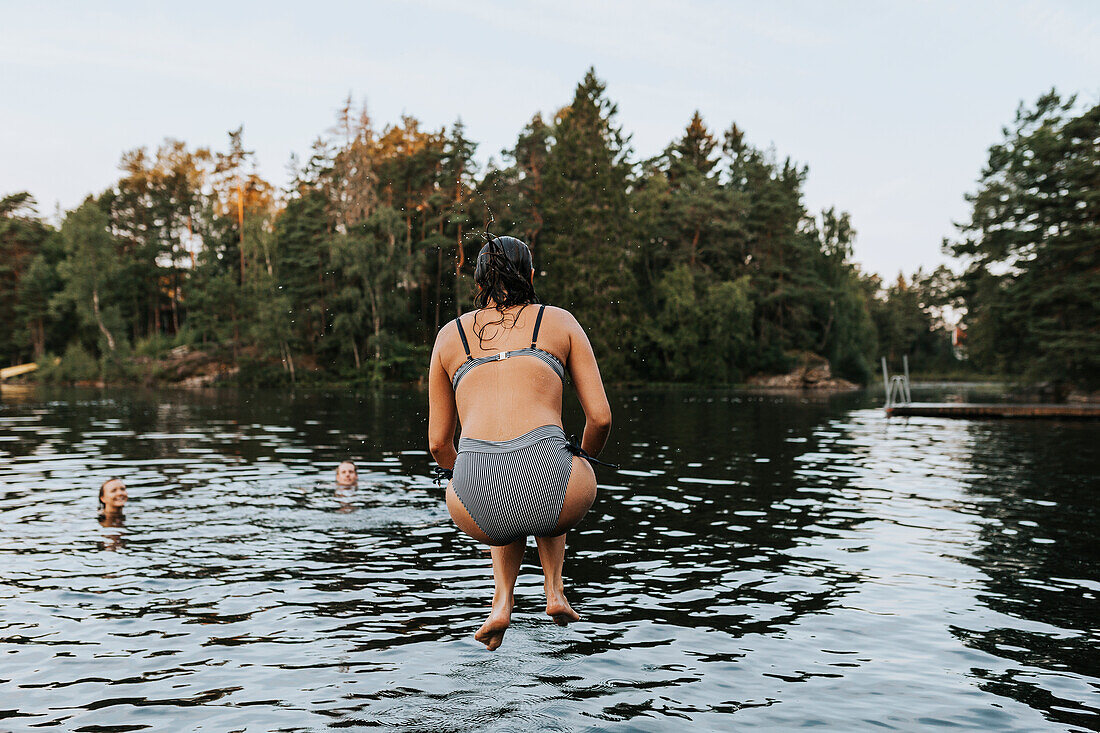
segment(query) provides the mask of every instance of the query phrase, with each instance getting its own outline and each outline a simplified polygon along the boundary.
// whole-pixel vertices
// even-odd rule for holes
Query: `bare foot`
[[[504,634],[510,622],[510,617],[515,600],[511,598],[501,602],[494,601],[490,615],[475,635],[475,639],[484,644],[491,651],[496,650],[502,643]]]
[[[580,616],[574,610],[566,599],[563,588],[556,589],[547,589],[546,593],[547,599],[546,613],[550,616],[560,625],[564,626],[571,622],[580,620]]]

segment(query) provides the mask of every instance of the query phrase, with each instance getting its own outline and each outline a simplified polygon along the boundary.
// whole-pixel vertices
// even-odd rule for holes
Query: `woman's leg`
[[[580,616],[573,610],[565,596],[562,574],[565,554],[566,535],[564,533],[553,537],[537,537],[536,540],[540,559],[544,574],[544,587],[547,600],[546,613],[563,626],[571,621],[579,620]]]
[[[555,530],[555,534],[563,533],[579,524],[593,503],[596,495],[596,478],[593,470],[588,461],[578,456],[573,456],[570,475],[562,508],[560,512]]]
[[[565,533],[580,522],[593,503],[596,492],[596,481],[594,472],[587,460],[574,455],[569,480],[563,505],[555,530],[557,536],[536,538],[544,576],[544,584],[547,600],[547,614],[552,616],[558,623],[564,624],[580,618],[570,605],[565,596],[562,576],[565,551]]]
[[[490,651],[497,649],[509,624],[511,612],[514,605],[514,589],[526,544],[526,537],[507,545],[500,545],[491,547],[495,588],[491,612],[486,621],[475,635],[475,639],[485,644]]]

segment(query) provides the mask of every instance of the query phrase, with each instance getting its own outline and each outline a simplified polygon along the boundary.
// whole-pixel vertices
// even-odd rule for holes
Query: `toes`
[[[475,633],[475,639],[485,645],[491,651],[497,650],[503,642],[504,630],[500,629],[484,629],[484,628]]]
[[[548,594],[547,600],[546,613],[554,619],[554,621],[560,625],[566,625],[571,622],[580,620],[580,616],[575,611],[563,595],[559,593]]]
[[[558,625],[565,626],[572,622],[580,620],[580,616],[576,612],[571,609],[552,612],[550,611],[547,612]]]
[[[486,645],[490,650],[494,650],[500,646],[504,635],[509,625],[509,614],[502,614],[501,616],[495,617],[491,615],[482,626],[474,635],[476,640]]]

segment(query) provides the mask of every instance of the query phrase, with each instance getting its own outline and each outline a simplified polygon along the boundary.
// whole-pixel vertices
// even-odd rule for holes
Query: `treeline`
[[[946,249],[966,265],[951,295],[965,306],[971,359],[992,372],[1019,375],[1031,381],[1050,383],[1056,395],[1063,395],[1073,386],[1091,390],[1100,389],[1100,103],[1079,112],[1075,97],[1063,98],[1053,90],[1039,98],[1033,108],[1020,106],[1012,126],[1004,129],[1002,142],[992,146],[976,192],[967,197],[972,206],[970,221],[960,226],[961,239],[946,244]]]
[[[607,379],[732,383],[756,372],[785,372],[807,351],[827,357],[838,375],[865,382],[877,355],[924,354],[923,366],[950,368],[956,363],[936,309],[949,301],[946,269],[885,285],[851,263],[852,222],[842,211],[807,212],[802,197],[807,168],[751,145],[736,125],[715,133],[696,113],[679,137],[653,159],[636,161],[603,85],[591,70],[576,88],[574,99],[548,120],[535,114],[500,161],[481,168],[460,121],[443,130],[424,130],[412,116],[380,129],[348,99],[331,130],[316,141],[309,159],[292,161],[292,182],[282,191],[260,177],[240,130],[231,133],[226,151],[193,150],[178,140],[124,154],[118,183],[69,212],[56,230],[38,218],[27,193],[0,200],[0,361],[38,360],[53,378],[137,378],[134,354],[152,356],[185,344],[239,363],[241,381],[270,383],[330,380],[364,381],[420,379],[435,332],[472,303],[472,266],[485,230],[524,238],[534,253],[541,299],[572,310],[587,328]]]

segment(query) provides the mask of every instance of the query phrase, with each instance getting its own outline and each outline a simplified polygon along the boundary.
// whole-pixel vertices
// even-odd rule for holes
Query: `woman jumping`
[[[474,539],[491,546],[495,591],[490,615],[474,637],[492,650],[499,647],[511,618],[514,589],[528,536],[535,535],[545,579],[546,613],[562,624],[579,618],[565,597],[562,577],[566,532],[578,524],[595,499],[596,479],[588,460],[603,449],[610,431],[611,413],[592,347],[581,326],[567,310],[538,304],[531,253],[523,242],[513,237],[490,238],[477,257],[474,277],[478,310],[462,315],[439,331],[430,361],[428,446],[441,469],[454,471],[446,492],[447,507],[457,526]],[[561,417],[565,373],[568,369],[587,420],[580,446],[567,442]],[[459,421],[462,429],[456,453],[454,439]]]

